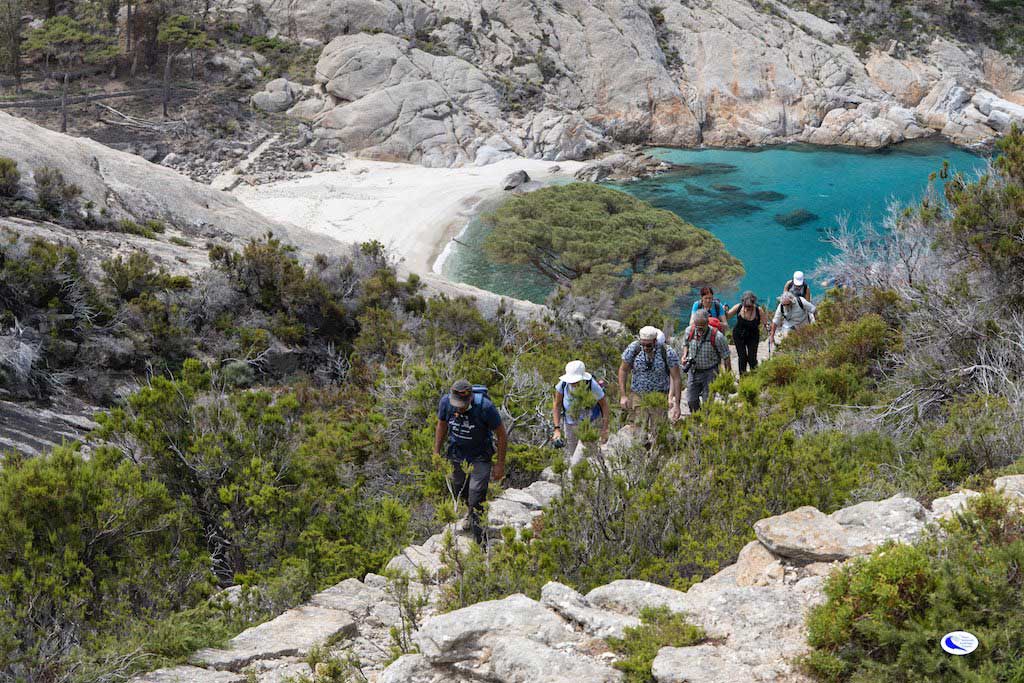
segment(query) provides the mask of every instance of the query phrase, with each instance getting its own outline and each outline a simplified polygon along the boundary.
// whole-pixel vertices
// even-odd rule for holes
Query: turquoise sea
[[[730,252],[743,262],[747,274],[733,291],[721,292],[723,301],[734,303],[740,290],[751,289],[763,300],[777,295],[794,270],[810,272],[832,252],[822,237],[844,216],[854,228],[866,222],[880,223],[890,202],[909,203],[919,198],[927,185],[929,173],[939,170],[946,159],[954,170],[972,176],[985,166],[985,159],[940,141],[916,141],[877,151],[803,145],[790,145],[757,149],[722,149],[688,150],[657,148],[649,152],[681,166],[679,170],[647,180],[614,186],[672,212],[718,236]],[[542,302],[550,289],[549,282],[519,267],[496,266],[487,262],[480,248],[487,231],[477,220],[471,222],[443,266],[445,275],[498,293]],[[820,284],[812,281],[813,291],[821,292]]]

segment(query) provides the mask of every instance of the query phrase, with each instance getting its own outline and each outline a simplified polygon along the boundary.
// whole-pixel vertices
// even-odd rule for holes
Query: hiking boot
[[[454,528],[457,533],[467,533],[471,531],[472,527],[470,519],[468,513],[455,523]]]

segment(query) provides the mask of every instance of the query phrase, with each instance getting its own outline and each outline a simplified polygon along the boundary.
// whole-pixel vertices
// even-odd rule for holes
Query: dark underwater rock
[[[820,216],[802,208],[800,208],[786,213],[774,215],[774,220],[781,225],[790,229],[794,229],[804,224],[818,219]]]

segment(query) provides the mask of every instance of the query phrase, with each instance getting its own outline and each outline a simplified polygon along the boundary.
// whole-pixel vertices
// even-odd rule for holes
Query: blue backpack
[[[597,422],[602,416],[601,406],[596,403],[591,409],[589,418],[591,422]],[[565,403],[567,395],[566,388],[568,383],[561,381],[556,390],[563,395],[563,410],[566,409]],[[590,389],[593,390],[593,383],[597,383],[602,386],[601,382],[597,380],[591,379]]]
[[[473,404],[478,406],[482,404],[484,398],[490,399],[487,386],[482,385],[472,385],[473,397]]]

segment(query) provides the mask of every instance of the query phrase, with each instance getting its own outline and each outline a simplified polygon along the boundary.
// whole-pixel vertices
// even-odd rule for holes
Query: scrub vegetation
[[[581,357],[617,402],[614,371],[627,338],[597,335],[566,314],[527,323],[502,310],[485,318],[469,300],[424,297],[416,277],[403,282],[380,244],[364,244],[343,255],[304,262],[272,235],[234,249],[212,248],[209,269],[186,278],[170,274],[143,255],[121,257],[90,270],[68,246],[5,234],[0,242],[0,376],[11,395],[41,399],[67,393],[87,396],[107,407],[88,452],[73,444],[38,457],[5,454],[0,478],[0,680],[113,681],[183,659],[197,647],[215,644],[344,578],[379,570],[402,546],[428,536],[453,516],[441,463],[431,458],[436,400],[457,376],[487,386],[511,433],[506,485],[528,485],[549,464],[564,473],[561,454],[548,446],[552,387],[566,361]],[[684,588],[734,561],[756,520],[806,504],[830,510],[903,491],[925,502],[964,485],[983,490],[1024,452],[1021,341],[1024,337],[1020,227],[1024,222],[1024,137],[1014,132],[984,179],[935,176],[933,190],[919,205],[893,212],[890,231],[863,242],[837,235],[840,252],[828,274],[845,285],[826,295],[817,324],[794,332],[774,357],[738,382],[723,374],[711,389],[721,400],[616,458],[584,460],[533,528],[484,552],[448,552],[448,608],[519,592],[537,597],[545,581],[558,580],[582,591],[624,576]],[[807,665],[823,681],[899,680],[908,665],[928,680],[1014,680],[1018,629],[1009,610],[1019,603],[1019,515],[997,499],[985,498],[941,535],[852,565],[829,584],[829,607],[810,618],[815,652]],[[941,668],[919,642],[954,612],[984,634],[993,655]],[[632,677],[659,642],[700,639],[684,625],[646,614],[644,626],[621,644]],[[558,304],[587,310],[587,295],[574,287]],[[885,594],[865,594],[865,581],[892,588]],[[667,231],[676,230],[659,214],[648,217]],[[241,584],[237,601],[219,591]],[[721,247],[696,235],[713,256]],[[997,623],[1014,633],[988,635]],[[624,213],[648,210],[625,202]],[[885,647],[866,645],[884,635]]]

